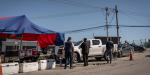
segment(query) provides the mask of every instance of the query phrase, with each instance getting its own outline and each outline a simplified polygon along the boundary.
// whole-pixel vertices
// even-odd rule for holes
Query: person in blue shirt
[[[69,37],[67,42],[65,44],[65,49],[64,47],[65,51],[65,68],[63,69],[66,69],[68,61],[69,58],[70,60],[70,69],[73,69],[72,64],[73,64],[73,60],[74,50],[74,45],[71,41],[71,37]]]

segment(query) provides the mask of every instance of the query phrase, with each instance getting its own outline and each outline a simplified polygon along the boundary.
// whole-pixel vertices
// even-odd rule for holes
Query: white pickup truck
[[[106,45],[102,45],[102,41],[99,39],[89,39],[87,40],[90,44],[89,55],[87,56],[92,56],[96,58],[98,60],[102,59],[100,58],[105,58],[105,60],[107,60],[106,57]],[[78,42],[74,44],[74,50],[75,52],[73,58],[73,62],[75,63],[79,61],[81,58],[82,60],[82,48],[81,50],[80,46],[83,42],[83,39],[82,41],[78,41]],[[117,52],[117,44],[114,44],[114,52]]]

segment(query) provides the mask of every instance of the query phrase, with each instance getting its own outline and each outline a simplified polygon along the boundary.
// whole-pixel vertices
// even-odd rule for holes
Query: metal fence
[[[136,40],[128,41],[128,40],[126,41],[130,44],[135,44],[139,46],[148,47],[150,48],[150,39],[141,39],[140,40]],[[126,42],[125,41],[121,41],[122,44]]]

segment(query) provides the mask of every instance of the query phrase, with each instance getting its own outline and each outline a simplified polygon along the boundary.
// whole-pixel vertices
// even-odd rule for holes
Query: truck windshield
[[[81,44],[82,42],[83,41],[79,41],[75,43],[74,46],[77,46]]]

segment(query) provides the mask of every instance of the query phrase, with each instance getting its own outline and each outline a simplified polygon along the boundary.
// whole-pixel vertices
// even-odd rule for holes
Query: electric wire
[[[133,18],[121,11],[120,12],[125,15],[134,20],[142,24],[143,24],[143,23]]]
[[[127,12],[118,10],[118,11],[126,13],[128,15],[141,16],[146,17],[150,17],[150,13],[144,13],[132,12]]]
[[[68,31],[64,31],[64,33],[70,33],[79,32],[88,31],[93,29],[97,29],[101,27],[104,27],[104,24],[103,26],[99,26],[87,28],[74,30]]]
[[[79,29],[67,31],[63,31],[63,32],[68,34],[69,33],[77,33],[85,31],[87,31],[100,28],[108,26],[106,25],[101,25],[103,26],[99,26],[87,28]],[[129,25],[119,25],[119,27],[150,27],[150,26],[141,26]],[[115,25],[108,25],[111,26],[117,26]]]
[[[76,26],[73,26],[61,28],[57,28],[57,30],[65,29],[69,30],[67,29],[72,29],[85,27],[98,25],[105,23],[106,22],[102,22],[100,23],[96,23],[92,24],[82,25],[78,26],[80,25]],[[55,30],[54,28],[53,30]]]
[[[110,22],[109,21],[109,25],[110,25],[115,15],[115,12]]]
[[[33,20],[40,19],[52,18],[61,17],[71,16],[78,15],[88,14],[93,13],[100,12],[102,11],[98,9],[94,9],[92,10],[88,10],[75,12],[65,13],[61,14],[49,15],[42,16],[32,17],[28,17]]]
[[[49,1],[53,1],[54,2],[66,4],[79,6],[86,7],[94,8],[105,9],[105,8],[94,6],[92,6],[90,5],[77,2],[69,1],[67,2],[71,2],[73,3],[69,3],[60,1],[53,0],[49,0]],[[110,9],[114,9],[112,8],[107,8]],[[74,4],[77,3],[79,4]],[[80,4],[82,5],[79,5]]]

